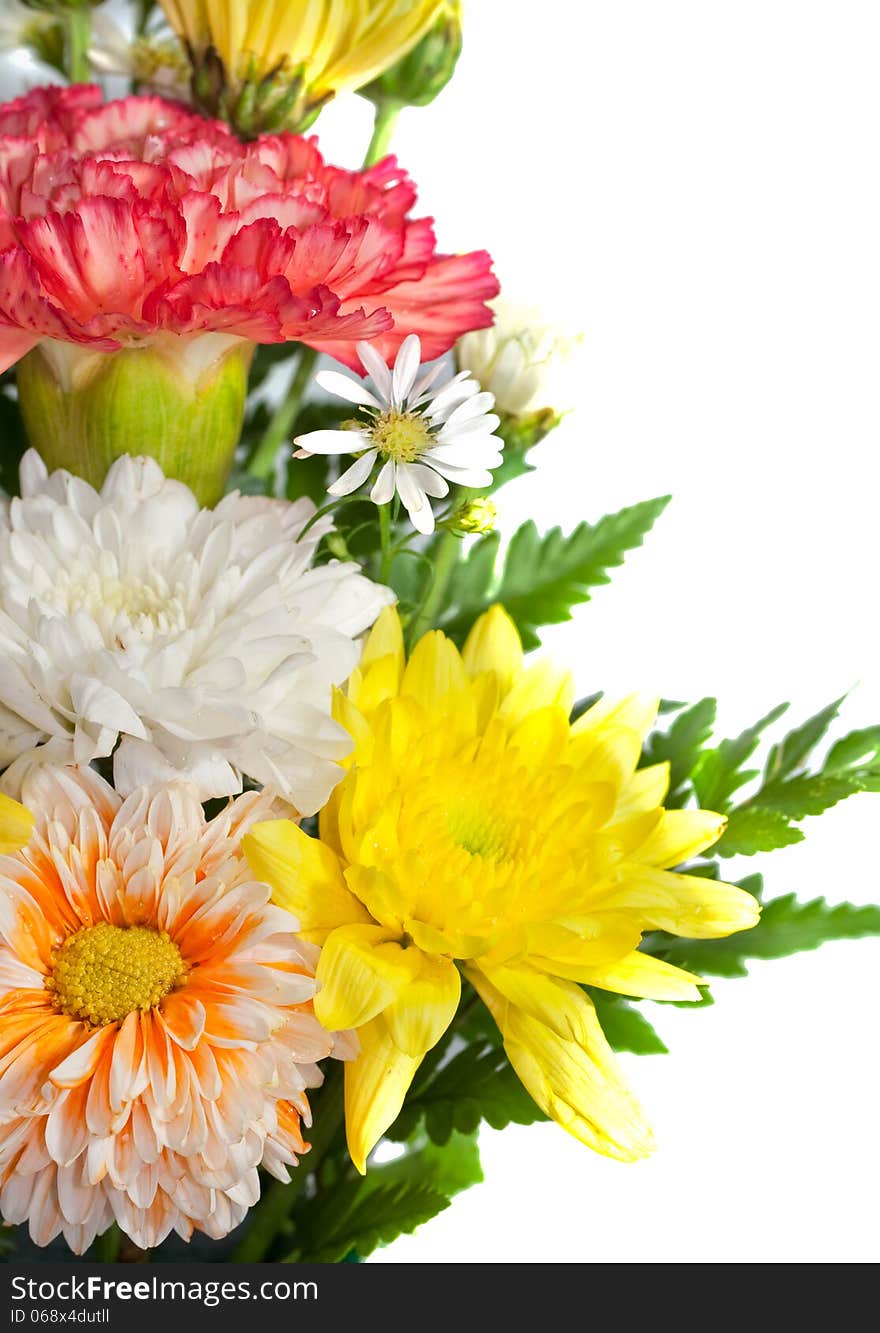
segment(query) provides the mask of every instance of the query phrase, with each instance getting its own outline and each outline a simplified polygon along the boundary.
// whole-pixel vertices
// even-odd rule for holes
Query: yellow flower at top
[[[178,35],[187,43],[195,63],[198,89],[198,72],[207,52],[217,53],[232,91],[239,91],[235,85],[256,85],[269,76],[296,79],[306,95],[297,99],[297,117],[302,118],[337,92],[357,89],[377,77],[411,50],[445,9],[447,0],[159,0]],[[256,94],[265,98],[269,91],[263,87]]]
[[[638,950],[643,931],[657,929],[699,939],[723,936],[755,925],[759,911],[755,898],[736,887],[672,870],[713,843],[723,830],[724,817],[704,810],[664,810],[669,766],[636,767],[657,709],[634,698],[615,703],[601,700],[571,726],[572,679],[543,660],[526,667],[517,630],[504,610],[496,606],[475,624],[462,653],[440,632],[425,634],[406,663],[399,620],[393,608],[382,612],[336,714],[356,741],[348,772],[322,814],[319,841],[288,820],[259,823],[244,842],[255,875],[273,886],[275,900],[299,918],[306,938],[322,946],[315,1011],[326,1028],[357,1028],[362,1052],[344,1071],[349,1151],[358,1169],[397,1115],[420,1061],[449,1027],[459,1003],[462,974],[472,983],[498,1024],[511,1065],[542,1110],[588,1146],[620,1160],[635,1160],[652,1150],[651,1132],[627,1087],[582,984],[659,1001],[697,999],[700,979]]]

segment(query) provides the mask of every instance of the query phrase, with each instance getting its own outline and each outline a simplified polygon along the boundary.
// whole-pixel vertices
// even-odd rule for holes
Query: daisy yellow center
[[[178,947],[165,932],[144,926],[122,927],[102,922],[72,934],[56,951],[52,975],[46,985],[54,992],[59,1008],[70,1016],[98,1026],[124,1019],[131,1012],[150,1009],[161,1001],[184,976],[186,968]]]
[[[376,420],[370,432],[372,444],[385,459],[400,463],[412,463],[431,445],[432,439],[428,424],[421,415],[390,410],[381,414]]]

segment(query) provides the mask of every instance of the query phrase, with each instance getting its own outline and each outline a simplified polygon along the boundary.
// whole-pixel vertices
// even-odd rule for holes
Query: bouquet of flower
[[[614,1054],[665,1050],[638,1003],[709,1004],[709,979],[836,938],[880,933],[880,909],[763,897],[760,873],[727,883],[725,863],[800,841],[800,823],[856,792],[880,789],[880,726],[830,738],[840,700],[761,747],[785,704],[733,739],[714,737],[715,700],[687,704],[601,692],[576,700],[571,672],[536,653],[542,627],[564,621],[646,535],[667,501],[649,500],[564,532],[495,531],[494,492],[533,471],[532,449],[558,426],[565,407],[554,384],[573,344],[501,301],[489,253],[441,254],[409,175],[388,150],[399,111],[428,104],[451,80],[463,37],[457,0],[139,0],[124,33],[90,0],[37,0],[11,6],[6,35],[58,68],[60,81],[0,106],[0,474],[7,495],[0,513],[0,1195],[6,1257],[56,1255],[333,1262],[360,1258],[427,1220],[480,1178],[477,1131],[550,1118],[589,1148],[626,1164],[652,1152],[652,1132]],[[375,130],[361,170],[331,165],[310,130],[330,98],[356,91],[375,105]],[[130,93],[111,100],[93,78],[130,79]]]

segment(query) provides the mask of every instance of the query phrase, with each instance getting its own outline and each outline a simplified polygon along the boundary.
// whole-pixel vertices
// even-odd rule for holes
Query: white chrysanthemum
[[[2,9],[0,9],[0,54],[31,45],[32,41],[57,21],[54,15],[33,10],[17,0],[2,0]]]
[[[230,494],[214,510],[201,510],[190,489],[165,477],[155,460],[122,457],[112,466],[100,493],[63,470],[48,475],[36,452],[30,450],[21,465],[21,498],[6,502],[0,514],[0,764],[9,765],[1,784],[16,795],[32,762],[83,763],[112,755],[115,786],[123,795],[138,786],[185,777],[196,784],[202,800],[239,792],[243,776],[273,785],[304,814],[320,809],[341,774],[337,765],[351,747],[349,737],[330,717],[332,686],[345,681],[359,658],[356,639],[393,595],[361,575],[356,565],[333,563],[313,568],[311,562],[326,519],[298,538],[314,511],[312,504]]]
[[[494,326],[466,334],[456,346],[456,360],[459,368],[477,378],[484,387],[493,393],[498,410],[511,416],[519,416],[545,409],[552,409],[558,412],[568,410],[574,397],[578,370],[576,352],[582,339],[549,326],[539,311],[516,306],[500,299],[491,303],[496,316]]]
[[[296,437],[299,458],[317,454],[357,454],[357,461],[328,489],[335,497],[350,494],[367,481],[378,462],[381,466],[370,497],[378,505],[390,503],[396,491],[418,532],[431,533],[436,525],[429,497],[442,498],[449,493],[449,483],[478,488],[492,484],[491,470],[501,464],[503,442],[493,434],[500,421],[491,411],[495,400],[465,371],[435,390],[435,383],[444,366],[441,361],[424,370],[420,367],[421,347],[418,335],[409,335],[400,346],[392,371],[370,343],[358,343],[358,354],[373,383],[373,392],[360,382],[335,371],[320,372],[315,379],[326,391],[360,407],[368,419],[347,429],[316,431]]]

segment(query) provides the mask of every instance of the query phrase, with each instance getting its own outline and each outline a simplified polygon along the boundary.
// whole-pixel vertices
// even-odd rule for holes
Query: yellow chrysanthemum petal
[[[394,1043],[409,1056],[419,1059],[439,1041],[453,1019],[458,1006],[461,990],[460,973],[449,958],[431,958],[421,953],[419,971],[400,996],[385,1012],[384,1016]]]
[[[574,700],[574,686],[572,673],[556,667],[548,660],[541,660],[525,669],[518,675],[499,708],[499,715],[511,730],[535,711],[549,707],[560,708],[569,716]]]
[[[528,958],[530,962],[553,974],[577,980],[582,969],[616,962],[635,949],[641,939],[641,930],[638,922],[624,912],[614,913],[596,913],[593,917],[569,918],[564,922],[542,923],[530,926],[526,933]]]
[[[443,711],[452,698],[463,705],[470,700],[469,682],[459,652],[453,643],[441,633],[433,631],[423,636],[413,650],[404,672],[400,692],[413,699],[427,711]]]
[[[515,624],[503,607],[495,605],[476,621],[467,638],[462,654],[465,670],[472,679],[486,673],[493,673],[498,680],[500,693],[502,697],[509,691],[514,681],[522,671],[523,659],[523,649]]]
[[[361,660],[361,669],[365,670],[376,662],[389,657],[397,664],[398,675],[402,676],[405,660],[403,633],[397,606],[388,606],[383,609],[366,638]]]
[[[0,854],[8,855],[17,852],[29,842],[34,826],[34,816],[26,807],[0,792]]]
[[[703,983],[701,978],[644,953],[634,951],[618,961],[578,969],[575,977],[572,969],[566,974],[579,982],[621,994],[660,1001],[697,1001],[701,998],[698,986]]]
[[[635,1161],[648,1155],[653,1149],[653,1137],[642,1112],[627,1086],[587,996],[582,991],[579,1024],[583,1040],[568,1040],[533,1016],[509,1002],[476,967],[469,967],[466,973],[494,1016],[503,1036],[504,1046],[515,1072],[541,1109],[576,1138],[604,1155],[624,1161]]]
[[[272,888],[274,901],[294,915],[300,923],[300,931],[312,942],[321,943],[329,930],[345,924],[371,921],[368,913],[346,886],[339,859],[325,843],[309,836],[292,820],[273,820],[255,824],[244,838],[242,846],[254,875]]]
[[[760,917],[760,906],[752,895],[734,886],[697,876],[670,872],[632,863],[626,866],[622,882],[603,891],[600,897],[602,906],[609,910],[630,912],[647,928],[659,929],[688,938],[716,938],[753,927]]]
[[[613,727],[622,727],[636,732],[641,739],[648,735],[656,720],[660,702],[656,697],[633,694],[620,699],[603,696],[572,725],[572,737],[580,737]]]
[[[670,774],[670,766],[667,761],[636,770],[619,794],[615,817],[621,819],[655,809],[661,806],[669,788]]]
[[[668,810],[662,812],[662,817],[650,835],[635,852],[627,853],[640,862],[665,869],[680,865],[714,844],[721,837],[727,822],[726,816],[703,810]]]
[[[419,962],[418,950],[404,949],[395,939],[393,931],[379,926],[358,924],[339,928],[331,932],[323,946],[316,974],[319,986],[314,1002],[315,1014],[324,1027],[330,1030],[353,1028],[368,1022],[385,1009],[400,995],[418,972]]]
[[[478,964],[479,969],[499,994],[512,1006],[548,1027],[560,1038],[580,1044],[590,1043],[594,1025],[593,1008],[583,991],[575,983],[554,978],[525,964],[488,969]]]
[[[360,1028],[358,1033],[361,1050],[357,1058],[345,1065],[345,1113],[347,1142],[352,1162],[361,1174],[365,1173],[367,1156],[397,1117],[420,1061],[404,1053],[393,1040],[384,1017],[380,1016]]]
[[[531,713],[519,723],[510,735],[510,747],[518,751],[525,762],[538,766],[554,762],[562,762],[569,738],[568,714],[561,707],[546,707]]]

